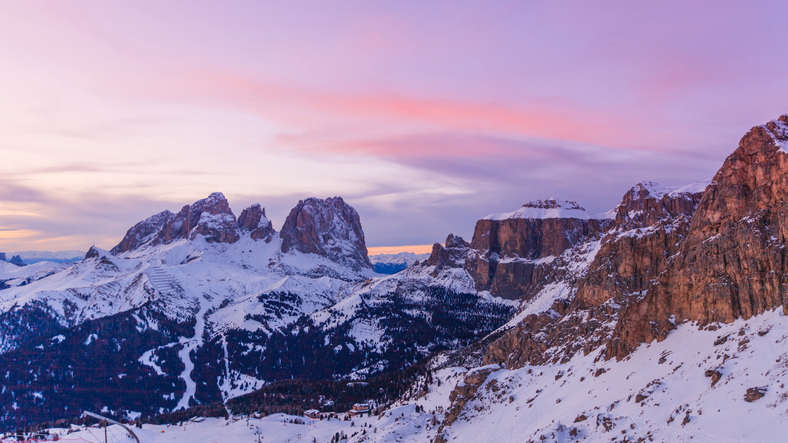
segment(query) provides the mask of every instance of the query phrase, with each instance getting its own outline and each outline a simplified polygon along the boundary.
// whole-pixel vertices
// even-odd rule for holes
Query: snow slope
[[[114,340],[120,342],[113,355],[131,355],[133,360],[112,362],[113,371],[105,379],[90,381],[98,386],[115,387],[120,377],[154,378],[165,411],[183,408],[197,402],[224,400],[249,392],[267,382],[282,377],[363,377],[396,365],[412,363],[439,349],[462,347],[508,321],[517,304],[477,294],[472,278],[465,270],[448,268],[438,272],[433,266],[379,279],[368,267],[357,270],[316,254],[295,251],[282,252],[282,240],[276,235],[268,241],[256,240],[243,230],[235,243],[208,242],[203,235],[156,244],[149,242],[117,256],[93,247],[84,261],[52,268],[48,277],[0,290],[0,313],[8,324],[0,333],[0,351],[13,354],[3,364],[16,365],[28,360],[25,353],[40,350],[41,366],[13,387],[13,396],[24,395],[32,408],[42,400],[28,395],[47,373],[46,366],[75,351],[59,341],[38,342],[56,336],[70,337],[71,332],[87,324],[78,342],[81,353],[97,354],[90,346],[110,346]],[[110,333],[101,325],[119,323],[128,318],[137,330],[130,336]],[[4,270],[8,274],[51,268],[41,264]],[[305,367],[303,362],[327,358],[313,367]],[[46,393],[43,401],[53,401],[60,393]],[[105,399],[103,404],[113,409],[122,406]],[[182,385],[170,383],[171,378],[180,379]],[[412,334],[417,329],[422,331],[414,341]],[[442,326],[462,322],[458,328]],[[26,345],[17,355],[10,352]],[[156,340],[146,336],[156,332]],[[77,400],[57,397],[64,402]]]
[[[496,366],[485,368],[492,371],[466,405],[456,422],[441,429],[447,441],[461,443],[652,441],[665,442],[783,442],[788,431],[788,389],[784,385],[788,370],[788,325],[780,308],[749,320],[714,326],[717,330],[700,329],[692,324],[681,325],[663,342],[643,345],[624,361],[596,361],[597,353],[576,357],[566,364],[528,367],[516,370],[507,370]],[[337,432],[348,436],[348,443],[364,442],[389,443],[399,442],[428,443],[434,440],[451,404],[450,395],[454,386],[463,385],[467,370],[462,368],[444,368],[434,372],[433,381],[425,395],[397,402],[379,416],[357,417],[350,420],[314,420],[277,414],[262,418],[207,419],[200,423],[189,422],[180,426],[145,426],[137,434],[146,442],[172,442],[257,441],[258,434],[264,442],[279,443],[302,441],[329,442]],[[95,441],[101,430],[93,428],[62,436],[64,440]],[[764,388],[765,396],[752,402],[745,401],[748,388]],[[119,428],[110,427],[110,433],[123,442]],[[718,371],[720,378],[713,386],[710,375]],[[290,423],[297,418],[305,424]],[[425,410],[417,413],[416,405]]]

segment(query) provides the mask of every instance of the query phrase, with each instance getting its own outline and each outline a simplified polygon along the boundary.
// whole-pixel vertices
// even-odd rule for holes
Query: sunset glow
[[[131,225],[163,209],[176,210],[217,190],[226,194],[236,215],[252,202],[263,205],[277,230],[299,199],[340,195],[359,211],[370,250],[416,244],[425,251],[452,232],[469,240],[476,220],[489,213],[514,210],[527,201],[553,196],[577,201],[593,213],[611,209],[631,186],[644,179],[678,185],[710,177],[748,128],[788,110],[786,29],[779,20],[786,5],[779,2],[533,2],[474,2],[312,3],[144,1],[134,2],[5,2],[0,5],[0,203],[0,251],[112,248]]]

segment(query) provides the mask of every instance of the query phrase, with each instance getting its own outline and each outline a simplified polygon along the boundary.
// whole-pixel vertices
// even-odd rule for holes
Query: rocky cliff
[[[207,198],[185,206],[176,214],[166,210],[148,218],[129,229],[121,242],[110,251],[114,254],[118,254],[136,249],[148,245],[166,244],[178,239],[185,238],[193,239],[198,235],[204,236],[207,241],[213,243],[233,243],[239,239],[238,224],[223,193],[213,193]]]
[[[744,319],[787,304],[788,260],[784,249],[788,232],[788,208],[785,201],[788,191],[788,153],[783,149],[788,142],[788,115],[777,120],[755,127],[742,138],[737,149],[729,156],[708,186],[698,185],[668,192],[651,183],[639,184],[627,192],[616,209],[615,223],[604,235],[594,260],[566,297],[554,303],[551,310],[527,316],[490,347],[485,358],[488,363],[506,363],[509,367],[566,360],[578,351],[588,352],[604,345],[606,358],[624,358],[642,343],[663,339],[681,322],[692,321],[704,326],[714,322],[727,323],[739,318]]]
[[[651,288],[654,279],[667,268],[668,259],[676,253],[688,233],[691,218],[699,202],[705,187],[701,184],[670,192],[652,182],[644,182],[635,186],[623,196],[621,203],[615,209],[616,217],[614,226],[604,237],[600,250],[586,275],[578,283],[577,297],[580,301],[593,305],[598,305],[612,298],[643,294]]]
[[[238,219],[238,224],[241,230],[247,231],[253,240],[263,240],[267,243],[270,242],[273,236],[276,232],[273,227],[271,221],[265,216],[265,209],[258,204],[256,204],[244,209]]]
[[[489,215],[477,222],[470,247],[477,253],[464,265],[476,282],[477,290],[488,291],[494,295],[509,299],[530,300],[549,280],[553,261],[565,251],[590,238],[597,236],[613,223],[607,215],[595,216],[589,214],[575,202],[548,199],[528,203],[513,213]]]
[[[664,338],[676,322],[696,321],[703,325],[715,322],[729,323],[738,318],[746,319],[782,305],[787,306],[788,262],[785,246],[788,235],[788,154],[784,149],[788,140],[788,116],[783,115],[777,120],[752,128],[741,140],[738,147],[726,160],[705,192],[693,216],[686,239],[669,261],[667,270],[661,275],[654,289],[624,310],[607,353],[611,356],[624,356],[642,342]]]
[[[357,271],[361,269],[374,269],[368,258],[364,235],[358,213],[340,197],[334,197],[323,200],[315,198],[299,201],[296,207],[291,210],[280,232],[282,240],[281,251],[285,253],[293,250],[305,253],[315,254],[329,259]]]

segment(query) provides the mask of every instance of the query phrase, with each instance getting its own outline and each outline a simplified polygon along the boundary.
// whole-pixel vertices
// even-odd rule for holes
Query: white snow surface
[[[542,434],[549,441],[611,441],[612,436],[633,439],[650,436],[656,441],[732,442],[756,442],[783,441],[788,427],[788,392],[783,383],[788,371],[788,325],[781,308],[746,321],[740,320],[714,331],[701,330],[689,323],[682,325],[662,342],[643,345],[624,361],[594,361],[598,353],[577,357],[563,365],[536,366],[515,370],[500,370],[490,375],[487,382],[496,379],[499,389],[496,393],[480,388],[482,395],[467,404],[460,419],[447,429],[448,440],[458,442],[507,442],[515,439],[540,441]],[[751,403],[744,401],[747,388],[766,387],[766,397]],[[713,388],[705,370],[718,370],[723,376]],[[729,340],[715,347],[715,340],[727,335]],[[574,422],[579,415],[586,415],[587,421]],[[570,432],[577,428],[577,437],[573,439]],[[647,397],[636,402],[638,394]],[[605,430],[605,422],[613,428]]]
[[[596,361],[597,352],[574,358],[566,364],[527,367],[511,370],[489,366],[492,372],[465,406],[457,421],[443,429],[447,441],[456,443],[581,442],[636,441],[721,443],[744,442],[783,442],[788,431],[788,387],[784,385],[788,370],[788,324],[781,308],[753,318],[719,326],[717,331],[703,330],[690,323],[682,324],[663,341],[642,345],[623,361]],[[188,422],[181,426],[144,425],[142,430],[133,429],[144,442],[181,442],[256,441],[258,434],[268,443],[305,442],[328,442],[337,433],[348,435],[347,443],[427,443],[433,441],[450,403],[449,396],[453,388],[462,383],[469,370],[464,368],[445,368],[434,372],[427,394],[418,398],[398,401],[379,416],[316,420],[279,414],[258,418],[206,419],[199,423]],[[93,441],[104,432],[95,428],[81,428],[65,438]],[[747,388],[765,388],[765,396],[751,403],[744,400]],[[721,378],[713,388],[707,370],[720,372]],[[110,435],[126,435],[118,427],[109,427]],[[416,405],[423,407],[425,412],[416,412]],[[290,420],[300,420],[305,424],[292,424]]]
[[[680,194],[684,194],[691,193],[691,194],[704,192],[712,180],[710,177],[709,179],[701,180],[678,188],[670,192],[671,196]]]
[[[665,196],[676,197],[686,194],[702,193],[711,182],[711,179],[707,179],[691,183],[687,185],[677,186],[673,186],[665,185],[651,181],[646,181],[639,183],[629,190],[637,193],[642,190],[647,191],[650,196],[658,200]]]
[[[769,130],[766,125],[761,125],[762,129],[763,127],[773,140],[781,153],[788,153],[788,125],[778,120],[772,120],[771,122],[774,126],[774,132]]]
[[[490,214],[481,219],[486,220],[532,219],[572,218],[585,220],[592,219],[608,219],[612,217],[609,213],[595,214],[590,214],[582,207],[573,201],[567,201],[550,198],[544,201],[539,200],[525,204],[519,209],[513,212],[506,213]]]
[[[5,261],[0,261],[0,281],[4,281],[8,286],[17,286],[22,283],[28,284],[31,281],[40,279],[67,268],[70,265],[44,261],[38,262],[33,264],[21,267]]]
[[[42,262],[23,267],[0,262],[0,278],[12,287],[0,291],[0,313],[36,302],[45,302],[57,316],[56,321],[69,328],[85,321],[131,310],[149,301],[161,301],[166,307],[165,314],[181,322],[196,318],[196,335],[181,338],[179,355],[187,368],[181,375],[187,386],[186,394],[178,403],[185,407],[196,388],[189,374],[194,366],[188,352],[203,344],[203,332],[207,329],[214,336],[232,328],[269,332],[287,324],[302,315],[308,315],[333,305],[348,291],[343,289],[376,274],[368,270],[358,272],[320,256],[293,251],[281,254],[281,240],[276,235],[270,243],[254,240],[247,236],[232,244],[206,242],[202,235],[191,240],[181,239],[166,245],[148,246],[116,256],[98,249],[100,256],[72,264],[57,264]],[[250,318],[256,314],[265,314],[266,305],[258,298],[273,292],[286,292],[300,298],[293,310],[263,324]],[[53,274],[19,287],[13,283],[35,274],[44,273]],[[152,358],[153,348],[139,360],[159,372]],[[0,350],[13,349],[13,343],[0,342]],[[232,394],[237,395],[239,390],[232,388]],[[232,386],[221,381],[221,386]]]
[[[517,210],[512,212],[491,214],[481,218],[485,220],[536,219],[569,218],[586,220],[593,219],[615,219],[616,209],[598,214],[590,214],[576,202],[550,198],[545,200],[538,200],[526,204]],[[666,195],[675,196],[703,192],[710,183],[712,179],[708,179],[681,186],[669,186],[650,181],[645,181],[637,184],[631,190],[637,191],[644,188],[654,198],[659,199]]]

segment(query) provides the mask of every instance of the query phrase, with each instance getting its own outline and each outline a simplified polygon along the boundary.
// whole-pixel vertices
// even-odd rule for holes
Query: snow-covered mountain
[[[278,233],[258,204],[244,210],[237,220],[223,195],[217,192],[176,212],[163,211],[133,226],[111,252],[92,247],[81,262],[72,265],[38,264],[24,268],[0,270],[6,288],[0,291],[0,366],[10,368],[0,391],[0,423],[49,419],[99,402],[113,410],[124,409],[148,414],[223,400],[251,391],[273,380],[297,378],[330,379],[341,377],[361,378],[386,370],[404,367],[437,351],[462,347],[494,330],[510,318],[515,305],[476,293],[468,276],[437,278],[422,272],[368,280],[377,276],[369,261],[358,213],[340,198],[302,200],[293,210]],[[97,393],[90,398],[79,394],[87,390]],[[136,392],[126,399],[119,392]],[[422,331],[414,341],[412,331]],[[454,327],[461,318],[467,323]]]
[[[417,261],[420,261],[428,258],[430,254],[417,254],[410,252],[402,252],[395,254],[384,254],[372,255],[369,258],[375,269],[375,271],[381,274],[394,274],[403,270]]]
[[[377,416],[353,420],[294,423],[293,434],[272,427],[294,417],[275,415],[253,423],[275,441],[304,437],[353,441],[473,442],[546,441],[782,441],[786,430],[784,378],[788,344],[784,313],[788,306],[788,152],[788,115],[748,132],[711,181],[674,188],[643,181],[626,192],[614,210],[594,216],[575,203],[551,199],[529,203],[515,211],[479,219],[470,242],[451,234],[426,258],[391,276],[376,275],[367,256],[358,215],[339,199],[302,201],[276,234],[261,208],[251,208],[237,221],[220,193],[173,213],[165,211],[135,226],[112,252],[91,249],[82,263],[46,275],[22,274],[0,292],[3,331],[0,367],[7,368],[0,396],[0,424],[64,415],[87,404],[148,414],[237,397],[274,380],[344,380],[337,389],[352,390],[387,374],[395,385],[397,371],[423,367],[402,397]],[[330,396],[315,393],[309,401],[329,410],[334,404]],[[248,411],[254,403],[245,395],[225,404]],[[265,413],[286,394],[264,390],[262,396],[271,394]],[[199,425],[189,428],[214,438],[218,431]],[[249,434],[237,425],[233,435]]]

